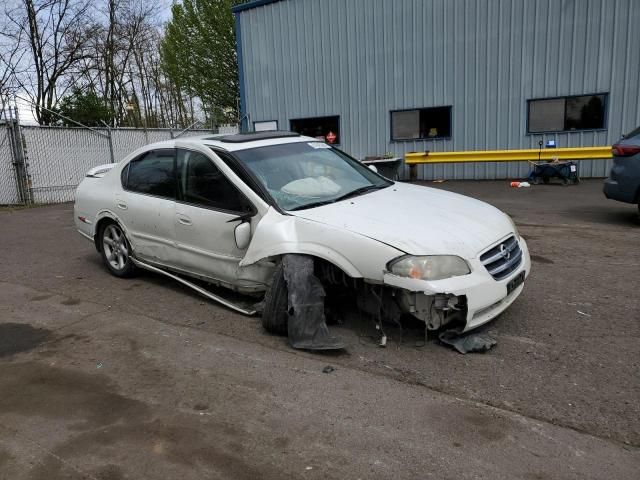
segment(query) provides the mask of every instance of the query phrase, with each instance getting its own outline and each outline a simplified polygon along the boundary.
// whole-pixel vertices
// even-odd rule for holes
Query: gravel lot
[[[502,182],[448,182],[428,185],[467,194],[496,205],[513,216],[531,251],[534,269],[519,300],[487,328],[499,341],[492,352],[462,356],[432,340],[420,348],[420,330],[408,328],[402,333],[389,327],[389,347],[380,350],[372,341],[373,325],[348,323],[331,329],[349,342],[347,353],[318,355],[290,350],[282,338],[264,334],[258,318],[245,317],[211,303],[160,276],[145,273],[128,281],[109,276],[93,246],[74,231],[71,204],[0,212],[0,479],[279,478],[351,478],[636,479],[640,466],[640,303],[638,275],[640,264],[640,230],[635,207],[604,199],[600,180],[569,187],[553,185],[514,189]],[[331,374],[321,373],[326,364],[336,368]]]

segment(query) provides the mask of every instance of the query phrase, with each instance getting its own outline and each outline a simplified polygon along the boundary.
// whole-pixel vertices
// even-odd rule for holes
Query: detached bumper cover
[[[523,255],[521,264],[507,277],[501,280],[494,280],[480,260],[478,255],[475,259],[467,260],[471,269],[471,274],[435,281],[417,280],[385,272],[383,279],[385,285],[414,292],[419,292],[429,296],[439,294],[452,294],[458,296],[466,296],[468,311],[464,331],[468,331],[481,325],[496,317],[512,304],[522,291],[524,285],[520,285],[508,294],[506,285],[521,272],[525,271],[525,278],[530,274],[531,264],[528,247],[524,239],[520,238],[519,242]]]

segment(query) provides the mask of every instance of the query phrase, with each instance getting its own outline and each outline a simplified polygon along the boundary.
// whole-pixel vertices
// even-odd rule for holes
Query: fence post
[[[13,163],[15,170],[17,188],[21,203],[28,205],[33,204],[33,193],[31,189],[31,184],[30,177],[28,173],[28,166],[21,129],[20,130],[19,115],[17,105],[14,108],[15,118],[12,114],[12,108],[10,104],[8,107],[9,115],[9,121],[8,128],[10,140]]]
[[[110,126],[107,125],[107,130],[108,134],[107,136],[109,147],[110,153],[111,163],[115,163],[114,150],[113,148],[112,133]]]

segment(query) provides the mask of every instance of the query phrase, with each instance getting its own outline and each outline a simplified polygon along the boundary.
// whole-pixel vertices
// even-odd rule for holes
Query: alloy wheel
[[[115,224],[110,224],[105,228],[103,233],[102,244],[106,258],[112,268],[119,271],[124,269],[126,267],[129,257],[129,251],[125,236],[121,228]]]

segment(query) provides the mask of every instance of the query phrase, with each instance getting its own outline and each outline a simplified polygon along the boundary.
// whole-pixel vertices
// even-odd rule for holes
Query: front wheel
[[[116,222],[110,222],[101,227],[99,234],[101,253],[106,266],[112,274],[118,277],[130,277],[134,275],[136,268],[131,258],[131,249],[122,229]]]

